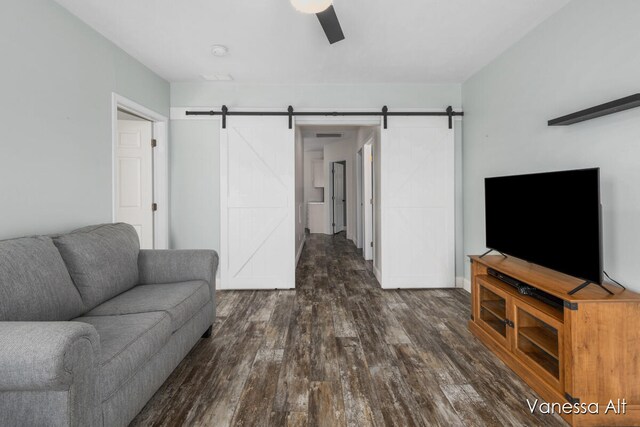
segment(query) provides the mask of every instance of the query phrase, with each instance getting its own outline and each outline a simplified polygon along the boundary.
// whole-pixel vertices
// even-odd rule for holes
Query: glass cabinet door
[[[499,342],[507,348],[509,344],[509,330],[508,302],[509,298],[507,294],[493,287],[482,280],[478,280],[478,295],[479,325]]]
[[[540,375],[545,377],[560,390],[563,379],[561,377],[563,325],[559,320],[525,305],[515,300],[515,334],[514,351],[517,356],[526,363]]]

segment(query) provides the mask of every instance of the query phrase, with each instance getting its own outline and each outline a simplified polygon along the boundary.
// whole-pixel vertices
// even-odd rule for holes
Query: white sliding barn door
[[[147,121],[118,120],[118,128],[115,165],[116,182],[115,187],[115,207],[116,221],[131,224],[137,231],[142,249],[150,249],[154,248],[153,199],[153,164],[152,141],[152,123]]]
[[[295,287],[295,171],[295,135],[293,129],[288,129],[288,119],[284,117],[253,117],[235,116],[227,118],[227,128],[221,130],[221,248],[220,255],[221,289],[267,289]]]
[[[382,288],[446,288],[455,286],[454,211],[454,131],[449,129],[446,117],[391,117],[388,123],[388,129],[381,130],[381,214]]]

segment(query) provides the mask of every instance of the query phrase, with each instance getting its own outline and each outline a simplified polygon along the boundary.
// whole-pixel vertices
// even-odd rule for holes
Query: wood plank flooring
[[[342,235],[330,236],[310,234],[297,269],[295,291],[218,291],[217,314],[212,337],[199,342],[133,422],[133,426],[499,426],[565,425],[560,418],[530,414],[525,400],[538,398],[534,392],[470,334],[466,326],[469,315],[469,295],[463,290],[382,290],[372,273],[370,263],[363,261],[354,245]]]

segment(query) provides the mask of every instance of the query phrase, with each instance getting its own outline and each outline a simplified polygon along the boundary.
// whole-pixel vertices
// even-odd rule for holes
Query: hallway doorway
[[[113,93],[111,113],[112,129],[112,222],[123,222],[133,225],[139,237],[141,249],[169,249],[169,213],[168,152],[168,118],[118,94]]]
[[[358,182],[357,203],[358,210],[357,215],[357,227],[358,233],[357,246],[361,249],[364,260],[373,260],[374,238],[374,223],[375,219],[374,212],[374,182],[373,143],[374,139],[372,136],[358,152],[357,161],[357,178]]]
[[[346,161],[332,162],[331,188],[332,192],[332,228],[333,234],[336,234],[346,230],[347,226],[347,199],[346,176],[347,170]]]

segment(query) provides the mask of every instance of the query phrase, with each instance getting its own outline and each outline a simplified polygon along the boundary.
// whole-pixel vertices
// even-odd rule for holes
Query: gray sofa
[[[42,236],[0,241],[0,426],[127,426],[202,336],[210,336],[215,313],[215,274],[219,258],[214,251],[140,250],[136,231],[127,224],[106,224],[80,229],[68,234],[50,237]]]

